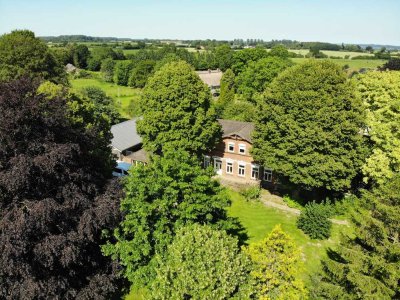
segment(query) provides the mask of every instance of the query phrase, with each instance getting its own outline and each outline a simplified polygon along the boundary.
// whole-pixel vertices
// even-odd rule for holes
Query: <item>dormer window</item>
[[[239,153],[241,154],[245,154],[246,152],[246,145],[244,144],[239,144]]]
[[[232,152],[233,153],[234,152],[235,144],[231,142],[229,143],[228,144],[228,152]]]

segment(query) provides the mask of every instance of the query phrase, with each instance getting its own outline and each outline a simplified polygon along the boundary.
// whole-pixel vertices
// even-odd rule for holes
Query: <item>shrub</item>
[[[85,78],[90,78],[92,77],[90,72],[86,71],[87,70],[80,69],[80,70],[74,73],[73,77],[74,79]]]
[[[284,195],[283,197],[283,201],[288,205],[288,207],[297,209],[302,210],[304,209],[304,203],[302,203],[298,201],[293,199],[288,195]]]
[[[251,187],[241,190],[240,193],[247,201],[255,200],[259,200],[260,196],[261,190],[259,186],[255,186]]]
[[[313,239],[326,239],[330,237],[332,222],[328,219],[332,214],[332,209],[330,205],[322,203],[318,204],[314,201],[311,203],[307,204],[305,208],[301,213],[297,221],[297,227]]]

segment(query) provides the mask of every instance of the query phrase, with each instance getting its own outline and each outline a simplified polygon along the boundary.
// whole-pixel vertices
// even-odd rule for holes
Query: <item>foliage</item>
[[[143,60],[145,61],[141,61],[135,65],[131,72],[128,84],[129,86],[137,88],[142,88],[146,85],[148,78],[152,75],[155,64],[155,61],[151,60]]]
[[[333,211],[329,204],[330,203],[320,203],[320,204],[313,202],[307,204],[301,212],[299,217],[297,221],[297,227],[313,239],[326,239],[330,237],[332,224],[331,220],[329,219],[332,215]]]
[[[121,117],[117,110],[115,109],[112,98],[107,96],[104,91],[97,87],[94,86],[90,87],[86,87],[81,90],[83,96],[87,98],[93,105],[95,110],[94,113],[94,118],[106,117],[111,125],[117,124],[121,121]]]
[[[149,165],[134,167],[125,182],[126,197],[122,201],[121,208],[125,216],[119,227],[114,230],[114,239],[110,240],[103,248],[106,255],[112,255],[113,259],[118,259],[125,268],[125,275],[133,284],[147,285],[155,275],[154,258],[156,254],[163,256],[166,248],[171,242],[177,230],[184,225],[193,223],[208,224],[217,229],[223,229],[233,232],[239,228],[233,219],[227,217],[225,207],[229,205],[229,201],[225,192],[215,180],[211,179],[211,170],[203,170],[196,159],[184,151],[172,149],[164,153],[163,157],[153,156],[152,160]]]
[[[383,65],[381,69],[384,70],[393,70],[400,71],[400,58],[390,58],[388,62]]]
[[[289,52],[285,46],[283,45],[274,45],[269,53],[270,55],[279,57],[285,59],[289,57]]]
[[[132,61],[119,61],[115,63],[114,72],[114,82],[119,85],[126,86],[128,85],[128,83],[131,71],[133,69],[134,65]]]
[[[87,67],[88,60],[90,55],[90,52],[87,46],[82,44],[77,44],[79,45],[74,45],[74,47],[72,49],[73,64],[77,67],[79,68],[86,69]]]
[[[400,118],[400,87],[399,83],[400,79],[400,72],[390,71],[388,72],[370,72],[360,75],[356,78],[357,88],[367,110],[366,123],[368,129],[368,133],[372,143],[372,152],[366,161],[363,167],[363,172],[366,180],[371,179],[379,184],[383,183],[387,179],[392,178],[395,174],[400,172],[400,134],[399,130]]]
[[[258,186],[253,186],[251,187],[245,188],[240,191],[240,194],[248,201],[255,200],[259,200],[260,198],[261,192],[261,188]]]
[[[221,116],[224,110],[229,103],[233,103],[233,102],[235,98],[235,76],[231,69],[227,69],[223,74],[221,79],[220,88],[220,95],[215,105],[217,114],[219,116]]]
[[[118,207],[121,190],[117,182],[106,180],[110,175],[109,170],[91,153],[97,146],[94,142],[99,131],[94,125],[90,130],[71,123],[65,99],[57,97],[50,100],[44,95],[36,93],[37,86],[27,79],[20,80],[0,85],[0,253],[0,298],[5,299],[108,299],[118,296],[121,290],[117,264],[102,255],[99,245],[102,241],[102,230],[113,228],[120,221],[121,217]]]
[[[355,227],[355,236],[344,236],[339,246],[328,252],[328,258],[323,261],[323,274],[314,292],[321,299],[398,299],[400,295],[399,281],[400,277],[400,250],[399,235],[400,221],[399,217],[400,211],[400,177],[396,176],[384,185],[370,192],[364,191],[361,201],[361,206],[357,207],[352,219]]]
[[[304,206],[297,200],[293,199],[288,195],[287,194],[283,196],[282,199],[287,205],[288,207],[297,209],[302,210],[304,209]]]
[[[91,51],[90,56],[87,61],[87,66],[89,70],[94,71],[99,71],[103,60],[108,59],[115,59],[117,58],[117,54],[109,47],[96,47]]]
[[[277,57],[272,56],[272,57],[263,58],[255,62],[250,62],[244,70],[238,75],[236,82],[238,94],[239,93],[243,94],[246,100],[251,101],[255,93],[260,93],[265,91],[268,86],[277,75],[287,68],[292,65],[292,62],[288,59]]]
[[[355,94],[355,89],[339,66],[328,61],[311,61],[289,68],[282,73],[272,82],[259,106],[259,111],[256,116],[253,151],[254,159],[275,170],[277,174],[287,177],[291,182],[309,189],[322,188],[333,191],[341,191],[349,188],[365,157],[362,141],[362,136],[358,133],[363,126],[364,113],[361,101]]]
[[[43,80],[49,80],[56,83],[67,83],[66,74],[62,65],[53,55],[48,48],[45,43],[38,38],[36,38],[33,32],[26,30],[15,30],[10,33],[0,36],[0,81],[8,81],[26,76],[33,78],[39,77]]]
[[[253,122],[255,118],[256,114],[256,109],[255,105],[247,101],[235,100],[234,102],[228,103],[226,107],[224,109],[222,116],[222,118],[232,120],[251,122]]]
[[[214,230],[208,226],[201,226],[196,224],[184,227],[180,229],[172,243],[168,248],[164,258],[157,256],[157,276],[151,286],[151,294],[150,299],[227,299],[233,297],[239,297],[244,298],[247,291],[243,291],[248,283],[248,275],[250,268],[250,263],[247,257],[240,252],[236,239],[228,235],[223,231]]]
[[[232,66],[231,68],[233,72],[237,75],[243,71],[250,62],[254,62],[266,57],[269,55],[267,51],[266,50],[262,48],[257,47],[255,48],[250,48],[239,51],[235,51],[232,58]]]
[[[113,82],[114,74],[115,61],[111,58],[106,58],[101,62],[101,66],[100,70],[102,74],[102,76],[105,82]]]
[[[289,236],[281,228],[278,224],[267,236],[264,240],[256,243],[250,244],[246,251],[254,265],[251,275],[254,282],[254,288],[255,296],[259,299],[305,299],[307,294],[304,284],[300,278],[299,280],[299,275],[303,266],[301,262],[300,251]]]
[[[231,48],[229,44],[223,44],[215,48],[215,59],[220,70],[224,71],[231,67],[232,63],[233,50]]]
[[[221,130],[220,126],[216,120],[214,109],[211,108],[211,97],[209,89],[187,63],[180,61],[165,65],[151,77],[144,90],[142,100],[143,119],[138,122],[138,133],[142,136],[144,146],[149,152],[160,153],[166,145],[174,148],[187,150],[191,153],[199,155],[212,149],[221,136]]]

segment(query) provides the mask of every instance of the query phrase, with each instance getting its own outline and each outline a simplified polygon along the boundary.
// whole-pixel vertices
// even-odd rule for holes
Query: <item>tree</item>
[[[227,69],[223,74],[221,79],[220,88],[220,95],[217,102],[215,106],[216,106],[217,116],[221,116],[224,110],[228,104],[233,102],[235,98],[235,76],[231,69]]]
[[[114,74],[114,82],[119,85],[126,86],[128,85],[128,83],[131,71],[132,70],[134,66],[132,61],[119,61],[115,63]]]
[[[255,119],[257,113],[255,105],[247,101],[239,100],[235,100],[235,101],[227,104],[223,111],[222,116],[223,119],[233,120],[240,121],[249,122],[253,122]]]
[[[73,61],[75,66],[79,68],[85,69],[87,68],[88,60],[90,56],[90,52],[87,46],[82,44],[78,44],[80,45],[74,45],[72,49],[73,57]]]
[[[155,64],[155,61],[151,60],[145,60],[137,63],[131,72],[128,84],[129,86],[137,88],[142,88],[146,85],[148,78],[152,75]]]
[[[113,99],[105,94],[103,90],[95,86],[91,87],[89,86],[82,89],[81,91],[84,97],[86,97],[93,105],[95,110],[94,114],[96,115],[93,117],[97,118],[101,116],[106,117],[111,125],[117,124],[121,121],[121,117],[119,113],[115,108]]]
[[[224,71],[231,67],[232,61],[233,50],[231,48],[229,44],[223,44],[215,48],[215,57],[218,67],[223,71]]]
[[[125,275],[132,283],[146,285],[155,277],[155,255],[164,256],[166,248],[171,242],[178,229],[184,225],[194,223],[207,224],[216,229],[224,229],[233,233],[239,229],[234,220],[228,217],[225,208],[230,204],[227,195],[219,183],[211,178],[211,170],[205,170],[199,164],[196,158],[181,150],[171,149],[164,153],[163,157],[153,156],[149,165],[134,167],[125,182],[126,197],[122,200],[121,207],[122,211],[125,216],[119,227],[114,230],[114,238],[103,247],[104,253],[118,260],[125,268]]]
[[[259,299],[306,299],[307,293],[304,284],[300,278],[300,272],[303,267],[299,250],[290,237],[281,229],[280,225],[277,225],[265,239],[257,243],[250,244],[246,251],[252,261],[254,266],[250,274],[254,282],[254,295]]]
[[[233,52],[232,62],[232,66],[231,68],[233,72],[237,75],[241,73],[246,67],[250,62],[254,62],[267,57],[269,56],[268,52],[265,49],[258,47],[254,48],[250,48],[238,51]]]
[[[87,61],[87,65],[89,70],[95,71],[99,71],[101,67],[102,61],[106,59],[116,59],[118,55],[114,52],[112,48],[108,47],[96,47],[91,51],[90,56]]]
[[[390,58],[389,61],[384,64],[381,68],[383,70],[394,70],[399,71],[400,69],[400,58]]]
[[[115,61],[111,58],[106,58],[108,59],[104,59],[101,63],[101,67],[100,70],[102,74],[103,79],[107,82],[113,82],[114,74]]]
[[[37,85],[24,78],[17,81],[0,84],[0,253],[0,299],[108,299],[119,296],[122,286],[118,275],[119,267],[108,258],[103,256],[99,246],[102,242],[102,231],[114,227],[120,220],[119,199],[122,195],[118,182],[108,180],[111,174],[104,164],[92,155],[98,129],[93,125],[90,131],[71,122],[65,100],[59,97],[48,100],[45,95],[36,93]]]
[[[193,154],[199,155],[213,148],[221,136],[221,128],[216,119],[215,113],[211,106],[211,95],[209,89],[187,63],[181,61],[169,63],[165,65],[150,78],[143,92],[142,100],[143,119],[138,121],[138,133],[142,136],[144,146],[149,152],[160,153],[166,145],[180,149],[186,150]]]
[[[363,122],[364,116],[362,103],[355,93],[355,88],[338,65],[328,61],[318,61],[314,60],[294,66],[284,71],[275,79],[267,90],[264,99],[260,102],[255,126],[253,150],[254,159],[273,169],[276,173],[287,178],[293,183],[307,189],[321,188],[332,191],[342,191],[349,188],[352,180],[360,169],[365,157],[360,131],[364,126]]]
[[[43,80],[49,80],[56,83],[66,83],[67,81],[65,72],[62,66],[49,50],[45,43],[38,38],[36,38],[33,32],[26,30],[15,30],[8,34],[5,34],[0,37],[0,81],[9,81],[13,79],[21,78],[23,76],[28,76],[32,78],[39,77]]]
[[[252,99],[254,94],[264,92],[267,87],[277,75],[287,68],[293,64],[289,59],[285,59],[278,57],[268,57],[259,60],[255,62],[250,62],[243,72],[238,75],[237,80],[237,87],[238,93],[243,94],[245,99],[249,101],[255,101]]]
[[[189,225],[178,230],[176,237],[166,251],[165,257],[157,256],[157,275],[150,288],[151,292],[150,299],[228,299],[235,297],[248,298],[248,276],[250,268],[250,263],[248,259],[240,250],[237,244],[237,240],[224,232],[215,230],[208,226],[193,225]]]
[[[364,191],[360,202],[352,216],[352,221],[354,225],[354,236],[344,236],[337,248],[328,251],[328,258],[323,261],[323,274],[315,288],[314,293],[321,299],[399,299],[400,295],[399,281],[400,277],[400,250],[399,235],[400,221],[399,217],[400,211],[400,178],[398,175],[392,179],[371,192]]]
[[[373,53],[374,50],[373,49],[371,46],[368,46],[364,49],[367,51],[371,53]]]
[[[301,211],[300,215],[297,220],[297,227],[313,239],[326,239],[330,237],[331,233],[332,221],[329,219],[332,215],[332,210],[330,206],[324,203],[317,203],[315,201],[306,204],[305,208]]]
[[[398,108],[400,104],[400,88],[399,84],[400,76],[400,72],[370,72],[360,75],[356,78],[357,88],[367,110],[366,121],[369,136],[372,143],[372,152],[363,166],[363,172],[366,180],[370,179],[376,183],[380,184],[400,172],[400,154],[399,150],[400,144],[400,137],[398,127],[400,123],[400,113]]]
[[[276,56],[285,59],[289,57],[289,53],[287,49],[284,45],[274,45],[269,53],[272,56]]]

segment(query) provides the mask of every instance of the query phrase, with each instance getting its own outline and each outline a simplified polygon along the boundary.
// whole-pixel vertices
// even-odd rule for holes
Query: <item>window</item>
[[[264,169],[264,180],[270,182],[272,182],[272,170],[270,169]]]
[[[239,163],[238,168],[238,175],[241,176],[245,176],[245,164],[243,163]]]
[[[259,179],[259,166],[257,165],[252,165],[252,169],[251,178],[254,179]]]
[[[229,144],[228,142],[228,152],[234,152],[234,146],[235,144],[230,142]]]
[[[226,173],[231,174],[233,173],[233,162],[227,162],[226,165]]]
[[[239,144],[239,153],[241,154],[245,154],[246,150],[246,145],[244,144]]]
[[[206,168],[210,166],[210,157],[208,156],[204,156],[204,168]]]

